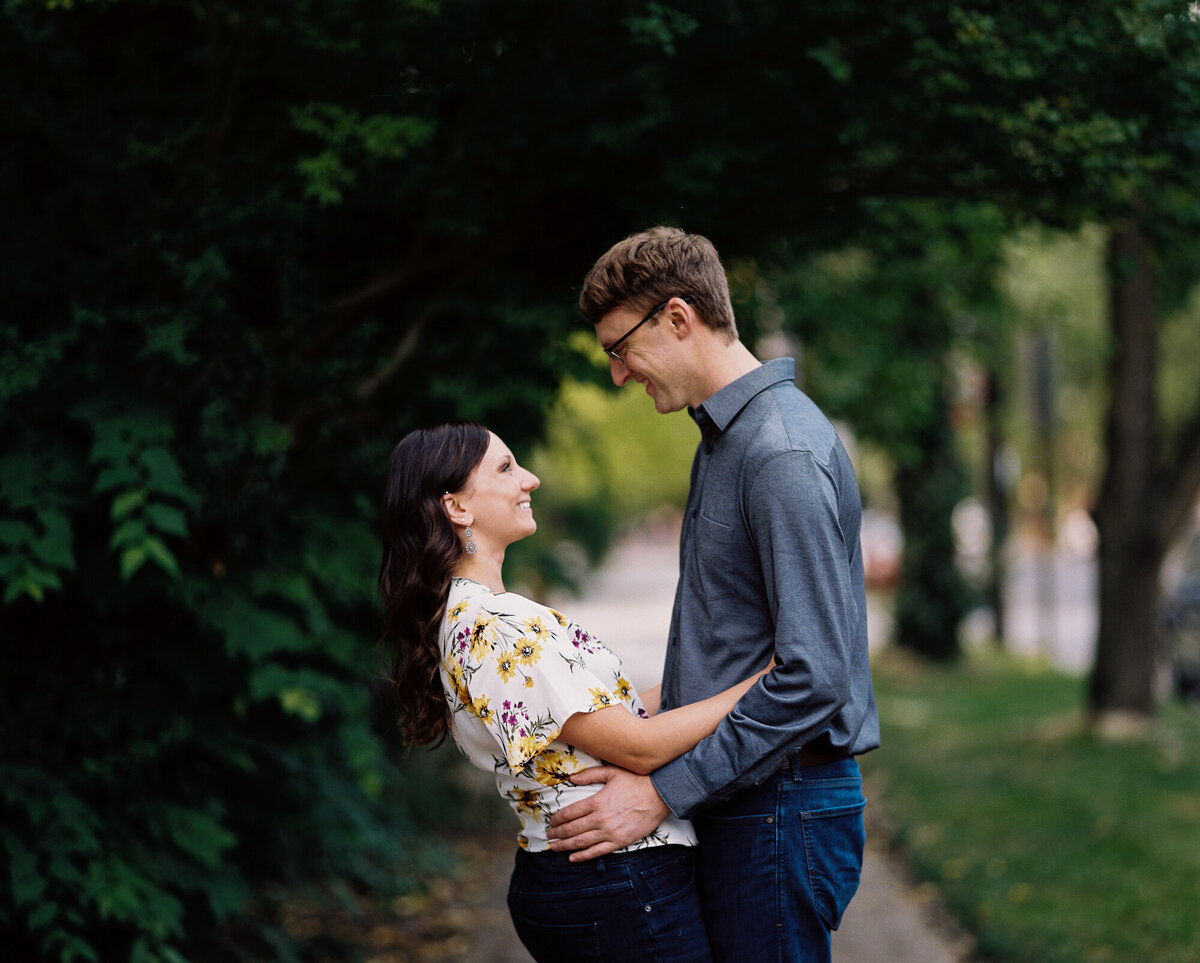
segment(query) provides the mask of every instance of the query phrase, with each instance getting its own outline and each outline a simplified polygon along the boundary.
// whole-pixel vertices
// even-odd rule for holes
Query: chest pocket
[[[743,561],[735,550],[735,531],[730,527],[700,514],[696,520],[693,560],[696,583],[699,595],[707,601],[713,601],[732,594],[740,576],[739,569]]]

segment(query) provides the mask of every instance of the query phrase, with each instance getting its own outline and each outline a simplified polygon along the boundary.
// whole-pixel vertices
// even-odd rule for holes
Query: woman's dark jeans
[[[692,847],[668,844],[571,864],[566,853],[517,851],[507,902],[518,935],[537,963],[572,963],[587,960],[619,961],[623,963],[709,963],[711,957],[700,905]]]

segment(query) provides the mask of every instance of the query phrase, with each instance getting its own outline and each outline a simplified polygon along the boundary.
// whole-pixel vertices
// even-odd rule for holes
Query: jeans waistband
[[[566,868],[581,871],[591,867],[602,873],[605,865],[610,865],[652,860],[656,858],[671,858],[678,855],[691,853],[695,847],[674,843],[643,847],[639,849],[613,853],[585,861],[571,862],[569,858],[572,853],[565,851],[542,850],[532,852],[521,849],[516,850],[516,862],[531,862],[542,868]]]

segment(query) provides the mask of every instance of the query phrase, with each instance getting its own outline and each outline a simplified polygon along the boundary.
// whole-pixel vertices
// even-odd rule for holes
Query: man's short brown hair
[[[737,332],[726,276],[715,247],[705,237],[672,227],[658,226],[632,235],[617,243],[597,261],[585,278],[579,300],[580,310],[595,325],[609,312],[620,307],[629,307],[638,312],[649,311],[656,305],[673,297],[687,297],[703,323],[733,340]]]

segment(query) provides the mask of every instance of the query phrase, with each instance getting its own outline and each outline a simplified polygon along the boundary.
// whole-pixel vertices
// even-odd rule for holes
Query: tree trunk
[[[1158,322],[1150,249],[1135,219],[1114,228],[1109,244],[1110,321],[1113,333],[1110,406],[1107,430],[1108,465],[1094,515],[1100,537],[1100,614],[1098,647],[1090,687],[1090,707],[1097,724],[1121,717],[1147,717],[1154,712],[1160,567],[1165,553],[1162,497],[1154,478],[1160,455],[1156,397]]]
[[[921,431],[918,440],[919,462],[897,467],[895,486],[900,505],[900,519],[904,535],[902,574],[896,597],[895,642],[902,647],[939,660],[949,660],[958,655],[958,628],[969,607],[969,591],[955,564],[955,548],[951,520],[953,509],[966,492],[966,482],[954,445],[944,398],[940,396],[938,408]]]

